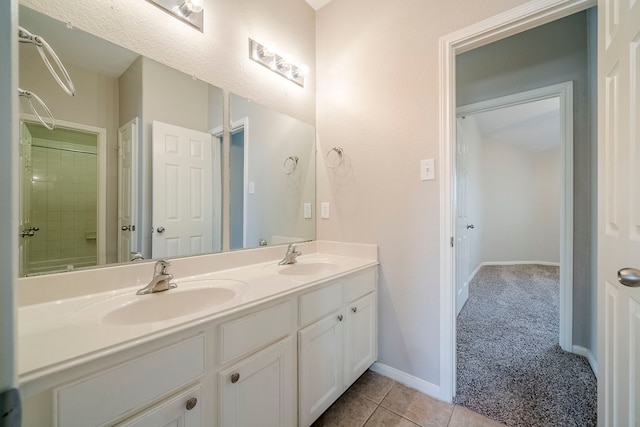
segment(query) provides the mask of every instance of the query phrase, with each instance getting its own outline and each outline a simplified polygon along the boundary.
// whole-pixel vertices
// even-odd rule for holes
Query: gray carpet
[[[457,390],[456,403],[510,426],[576,426],[583,427],[596,425],[596,380],[586,358],[565,352],[558,346],[559,328],[559,304],[558,268],[538,265],[520,265],[516,266],[485,266],[476,275],[470,284],[470,296],[457,319]]]

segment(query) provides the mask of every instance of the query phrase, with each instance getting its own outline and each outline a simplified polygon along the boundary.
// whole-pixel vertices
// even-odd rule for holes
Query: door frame
[[[107,180],[106,176],[107,166],[107,151],[106,147],[107,143],[107,129],[89,125],[61,120],[56,119],[56,128],[64,128],[94,134],[96,135],[97,151],[97,172],[98,182],[96,192],[97,190],[97,266],[106,265],[106,239],[107,235],[106,226],[106,188]],[[20,115],[20,123],[25,122],[37,124],[41,125],[41,121],[34,115],[24,113]]]
[[[213,252],[221,252],[223,249],[223,234],[222,207],[223,199],[222,195],[223,191],[222,185],[223,163],[223,138],[224,130],[222,125],[213,128],[208,131],[214,139],[212,149],[213,162],[214,164],[212,169],[213,175],[213,186],[214,190],[213,199],[213,211],[214,215],[213,222],[214,231],[217,235],[214,234],[213,247]],[[219,169],[216,173],[216,165]]]
[[[455,59],[456,55],[508,37],[562,18],[597,5],[597,0],[533,0],[505,12],[441,37],[439,43],[439,121],[441,166],[439,175],[440,185],[440,348],[440,399],[451,402],[455,393],[456,368],[455,293],[455,258],[450,239],[454,236],[454,189],[456,124],[455,79]]]
[[[243,160],[244,164],[243,169],[243,237],[243,248],[247,248],[247,237],[248,215],[248,201],[249,159],[249,118],[248,116],[232,122],[230,126],[229,136],[230,140],[229,144],[231,144],[232,135],[242,130],[244,138],[243,147]]]
[[[571,352],[576,352],[572,340],[573,312],[573,196],[574,189],[573,184],[573,81],[561,83],[458,107],[456,111],[457,117],[465,116],[546,99],[559,98],[561,178],[560,207],[560,267],[559,290],[559,309],[560,313],[559,330],[559,344],[564,351]],[[454,216],[457,204],[453,202]],[[454,266],[457,261],[454,256],[453,262]],[[582,356],[586,353],[578,351]],[[454,145],[452,152],[456,152]]]

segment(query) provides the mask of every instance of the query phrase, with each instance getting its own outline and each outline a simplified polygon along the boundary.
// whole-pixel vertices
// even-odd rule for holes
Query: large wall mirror
[[[225,94],[222,89],[96,37],[20,5],[20,25],[32,33],[43,36],[55,50],[75,83],[76,97],[65,94],[51,76],[33,44],[20,43],[20,88],[37,94],[49,108],[56,122],[55,130],[46,129],[22,97],[20,127],[20,276],[52,273],[144,259],[194,255],[315,239],[315,222],[311,215],[315,198],[315,129],[311,126],[230,93],[230,124],[223,123]]]

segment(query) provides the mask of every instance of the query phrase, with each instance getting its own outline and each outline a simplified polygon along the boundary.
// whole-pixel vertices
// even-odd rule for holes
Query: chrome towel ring
[[[19,42],[24,43],[30,43],[35,45],[45,65],[55,80],[68,95],[73,96],[75,95],[75,87],[67,71],[62,62],[55,52],[43,37],[31,33],[23,27],[19,27]],[[55,66],[59,72],[55,70],[51,60],[55,63]]]
[[[296,169],[298,164],[299,158],[296,156],[289,156],[284,160],[282,168],[284,173],[287,175],[291,175]]]
[[[29,91],[18,88],[18,95],[26,99],[29,106],[32,112],[45,127],[50,130],[55,130],[55,121],[53,116],[51,112],[43,100],[34,93]],[[45,113],[49,120],[47,120],[41,115],[35,105],[33,104],[32,99],[35,99]]]
[[[343,163],[344,157],[344,153],[342,148],[336,146],[331,149],[326,153],[325,158],[325,162],[326,166],[332,169],[338,167]],[[335,151],[336,155],[330,155]],[[332,158],[330,161],[330,157]]]

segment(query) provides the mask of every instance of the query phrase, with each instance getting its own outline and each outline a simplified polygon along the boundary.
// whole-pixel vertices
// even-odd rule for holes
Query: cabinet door
[[[293,338],[289,337],[281,341],[225,370],[219,374],[220,407],[220,427],[243,427],[250,426],[273,427],[295,426],[295,382],[294,347]]]
[[[153,406],[149,409],[117,425],[116,427],[200,427],[203,425],[201,417],[201,406],[200,385],[197,385],[162,402]]]
[[[335,312],[303,329],[299,333],[299,392],[300,406],[299,410],[300,426],[308,426],[330,406],[344,391],[342,374],[343,356],[343,326],[344,314],[340,312]]]
[[[371,293],[347,305],[346,311],[345,370],[344,382],[346,387],[350,386],[377,358],[377,324],[376,293]]]

